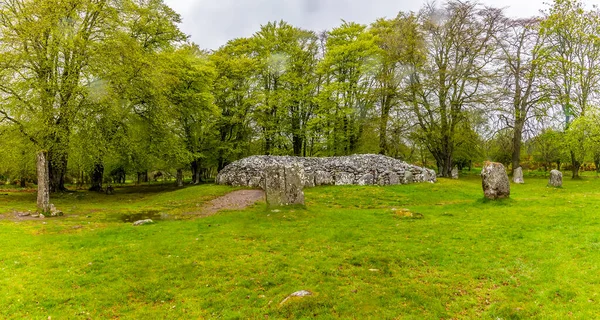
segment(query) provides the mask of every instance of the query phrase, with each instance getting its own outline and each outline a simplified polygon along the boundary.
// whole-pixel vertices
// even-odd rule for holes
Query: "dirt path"
[[[195,214],[202,216],[210,216],[222,210],[241,210],[246,208],[265,198],[264,190],[240,190],[239,191],[235,191],[215,199],[207,203],[202,207],[201,211]]]

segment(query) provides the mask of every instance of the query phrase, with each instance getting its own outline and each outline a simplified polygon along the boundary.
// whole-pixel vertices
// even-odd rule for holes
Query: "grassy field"
[[[65,194],[52,201],[70,217],[29,221],[0,220],[0,318],[17,319],[127,319],[268,318],[443,319],[458,318],[529,319],[596,319],[600,313],[600,179],[589,177],[574,182],[567,178],[563,189],[547,188],[545,178],[528,178],[525,185],[512,185],[512,199],[496,202],[483,201],[479,177],[473,176],[459,181],[443,180],[436,184],[383,187],[322,187],[306,190],[307,209],[291,208],[277,212],[267,211],[263,202],[241,212],[224,212],[208,218],[192,219],[182,213],[193,212],[206,201],[234,189],[226,187],[205,185],[176,190],[159,186],[119,189],[114,197],[82,192]],[[0,213],[33,208],[35,197],[32,193],[2,191],[0,195]],[[158,215],[167,219],[152,225],[133,227],[124,217],[141,213]],[[314,295],[281,303],[289,293],[308,289]]]

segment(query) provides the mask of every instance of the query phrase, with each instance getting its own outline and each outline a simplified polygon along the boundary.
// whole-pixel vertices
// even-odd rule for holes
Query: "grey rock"
[[[153,224],[154,222],[154,221],[150,219],[146,219],[144,220],[139,220],[134,222],[133,225],[134,226],[140,226],[149,224]]]
[[[312,292],[305,290],[300,290],[302,291],[298,291],[291,294],[283,300],[280,304],[284,304],[286,302],[290,299],[296,297],[303,298],[301,297],[311,296],[312,294]]]
[[[404,175],[404,180],[403,178],[402,184],[410,184],[414,182],[415,178],[412,172],[410,171],[406,171]],[[420,178],[423,179],[423,176]],[[417,179],[419,178],[418,176]]]
[[[484,166],[481,173],[482,179],[482,185],[485,197],[492,200],[504,198],[508,198],[510,195],[510,185],[508,177],[505,168],[502,164],[498,163],[491,162],[487,162]]]
[[[459,179],[459,172],[458,167],[455,166],[452,170],[451,173],[452,179]]]
[[[558,188],[562,187],[563,177],[563,173],[557,170],[552,170],[550,174],[549,185],[549,186]]]
[[[304,205],[304,199],[303,184],[304,178],[304,169],[302,165],[297,163],[293,163],[291,164],[272,164],[265,167],[264,173],[266,201],[269,207],[274,207],[292,205]]]
[[[345,172],[339,172],[335,174],[335,185],[353,185],[354,183],[355,176],[353,173]]]
[[[357,182],[358,185],[373,185],[374,183],[374,178],[373,174],[368,173],[359,178]]]
[[[521,167],[519,167],[515,169],[513,175],[513,182],[517,184],[524,184],[524,182],[523,171]]]
[[[315,187],[315,173],[310,172],[306,173],[305,171],[304,179],[303,183],[304,187]]]
[[[219,172],[216,180],[218,184],[255,187],[259,185],[264,189],[264,181],[260,180],[266,167],[273,164],[301,164],[304,168],[303,186],[307,187],[338,184],[363,184],[367,185],[378,184],[386,185],[403,183],[436,182],[436,173],[432,170],[410,165],[402,161],[389,157],[381,155],[366,154],[341,157],[320,158],[279,156],[252,156],[232,163]],[[382,181],[381,176],[386,173]],[[409,179],[412,173],[413,180]]]
[[[378,184],[382,186],[391,185],[395,185],[400,184],[400,180],[398,176],[398,175],[391,171],[384,171],[378,178]]]

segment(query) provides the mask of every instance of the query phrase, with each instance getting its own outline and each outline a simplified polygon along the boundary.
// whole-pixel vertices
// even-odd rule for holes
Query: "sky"
[[[393,18],[401,11],[418,11],[423,5],[425,1],[415,0],[163,0],[167,4],[182,16],[183,21],[180,27],[182,31],[191,36],[191,40],[206,49],[217,49],[231,39],[250,36],[259,30],[260,26],[272,21],[283,20],[295,26],[319,32],[330,29],[340,25],[342,20],[368,24],[382,17]],[[507,15],[513,17],[527,17],[539,14],[540,10],[548,6],[544,4],[551,0],[480,0],[480,3],[506,9]],[[594,2],[599,0],[587,0]]]

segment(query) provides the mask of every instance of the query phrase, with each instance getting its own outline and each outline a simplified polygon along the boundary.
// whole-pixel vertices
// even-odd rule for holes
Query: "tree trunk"
[[[572,170],[572,179],[579,179],[579,169],[581,164],[580,163],[575,157],[575,154],[571,151]]]
[[[43,151],[40,151],[37,156],[37,176],[38,182],[37,187],[38,191],[37,196],[37,207],[40,212],[43,213],[49,212],[50,208],[50,201],[49,197],[50,189],[49,164],[47,157],[47,152]]]
[[[385,100],[382,106],[379,133],[379,154],[383,155],[387,155],[387,130],[389,118],[390,107],[387,102],[389,98]]]
[[[183,177],[183,170],[181,169],[177,169],[177,185],[178,187],[182,187],[184,186]]]
[[[190,165],[192,173],[192,184],[199,184],[200,182],[199,176],[200,172],[199,164],[198,160],[194,160]]]
[[[67,155],[63,153],[56,153],[48,152],[47,157],[49,172],[50,192],[62,192],[67,190],[64,185],[64,178],[66,173],[67,163]]]
[[[512,161],[512,165],[511,174],[514,174],[514,170],[520,166],[521,149],[522,141],[522,135],[524,124],[519,118],[515,123],[514,131],[513,136],[513,146]]]
[[[95,164],[94,169],[91,176],[91,186],[89,190],[90,191],[101,192],[103,191],[102,182],[103,184],[104,167],[102,163],[99,163]]]

